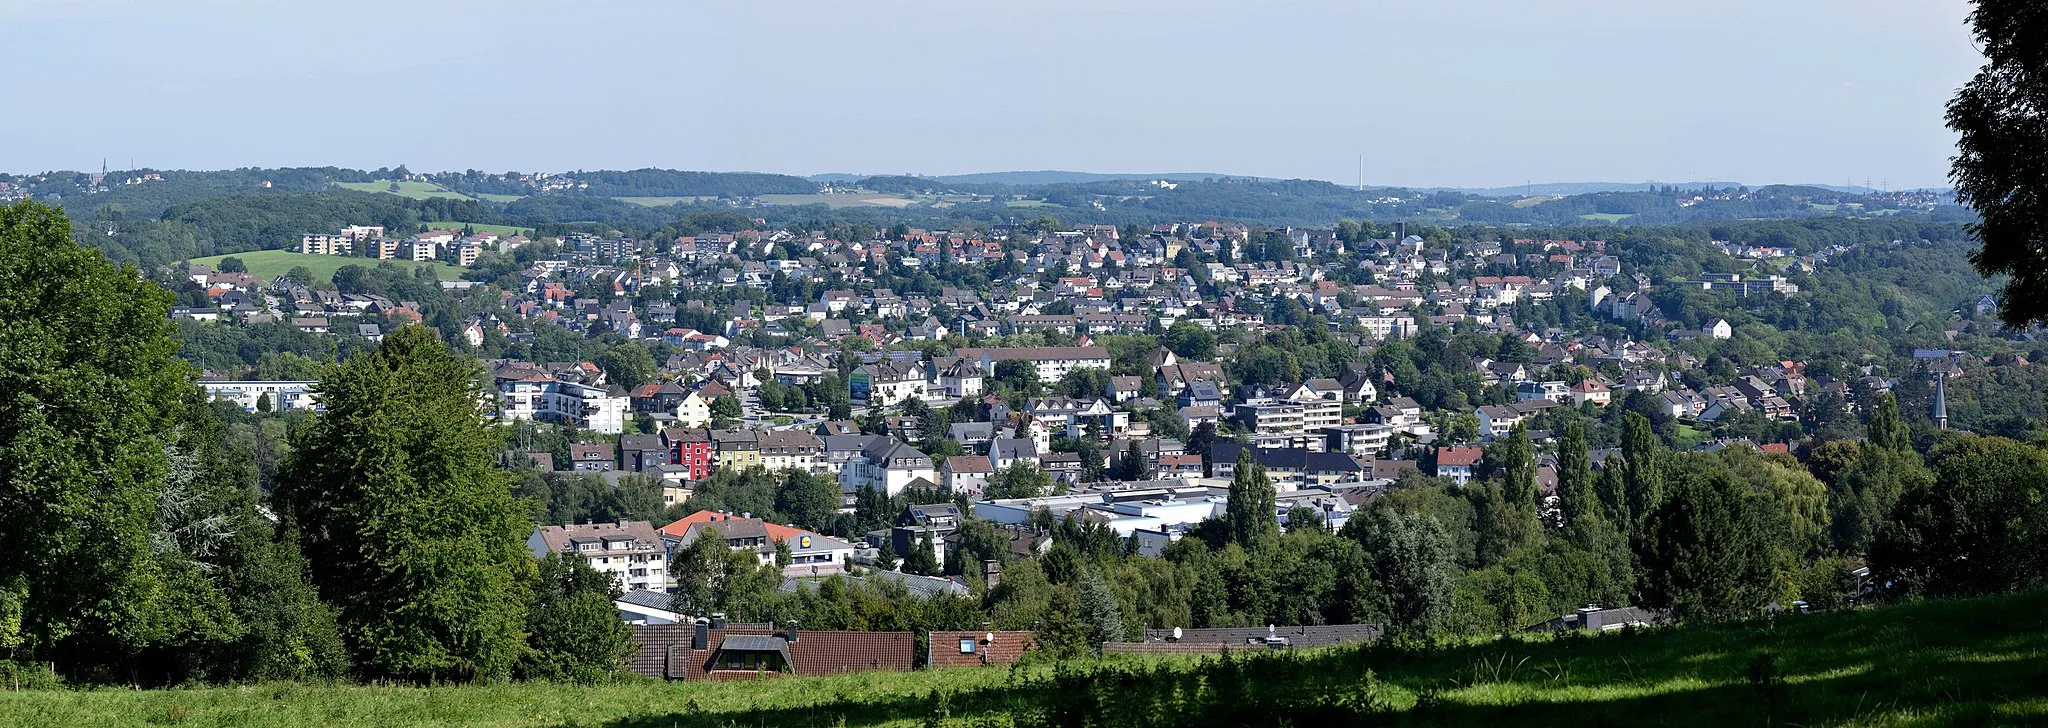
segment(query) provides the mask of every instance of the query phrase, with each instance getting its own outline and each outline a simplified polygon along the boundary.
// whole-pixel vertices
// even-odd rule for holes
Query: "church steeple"
[[[1932,417],[1938,429],[1946,430],[1948,426],[1948,419],[1945,390],[1945,383],[1947,376],[1947,371],[1937,371],[1936,376],[1937,386],[1934,398]]]

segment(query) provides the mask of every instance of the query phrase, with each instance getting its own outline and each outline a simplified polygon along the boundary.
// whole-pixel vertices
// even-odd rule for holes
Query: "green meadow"
[[[350,264],[374,267],[381,262],[389,262],[403,266],[435,268],[440,280],[459,280],[464,268],[437,262],[385,261],[349,256],[307,255],[283,250],[265,250],[197,258],[190,262],[217,265],[227,256],[241,259],[251,274],[267,281],[286,273],[295,266],[304,266],[322,282],[329,282],[337,269]]]
[[[0,693],[0,726],[466,726],[600,726],[611,728],[694,726],[1330,725],[1819,726],[2015,725],[2048,723],[2048,593],[1974,600],[1934,602],[1743,623],[1475,641],[1421,650],[1374,646],[1213,657],[1128,657],[993,668],[772,679],[764,682],[687,684],[638,681],[590,687],[543,684],[437,687],[267,685],[181,690],[42,690]]]

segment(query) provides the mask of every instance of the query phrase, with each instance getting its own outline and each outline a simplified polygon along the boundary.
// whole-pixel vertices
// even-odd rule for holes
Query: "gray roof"
[[[667,611],[671,608],[674,597],[670,594],[641,589],[627,592],[619,597],[616,601],[637,606]]]
[[[783,636],[775,635],[726,635],[719,649],[746,651],[772,651],[779,652],[786,649],[787,641]]]

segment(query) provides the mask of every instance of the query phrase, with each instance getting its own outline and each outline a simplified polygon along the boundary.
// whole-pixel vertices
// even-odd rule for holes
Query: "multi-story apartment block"
[[[761,465],[768,470],[796,469],[815,474],[826,473],[823,441],[813,433],[801,431],[768,431],[760,433],[758,439]]]
[[[301,236],[299,253],[309,255],[327,255],[346,256],[352,252],[354,239],[344,234],[310,233]]]
[[[1099,346],[1081,347],[1031,347],[978,349],[972,348],[959,349],[954,354],[970,361],[977,361],[985,374],[994,375],[997,362],[1018,360],[1030,362],[1036,367],[1040,382],[1058,382],[1070,371],[1078,369],[1093,369],[1108,370],[1111,365],[1111,358],[1106,348]]]
[[[213,399],[235,402],[246,411],[255,412],[267,394],[271,411],[310,411],[318,409],[314,396],[314,389],[318,383],[313,381],[201,381],[200,385]]]
[[[500,397],[499,417],[510,420],[529,420],[559,424],[611,434],[621,434],[630,408],[630,399],[624,391],[562,381],[544,376],[501,377],[497,381]]]
[[[670,592],[673,585],[667,566],[667,547],[655,528],[647,521],[621,522],[538,527],[529,537],[526,543],[535,557],[544,557],[554,554],[570,554],[581,557],[593,569],[612,576],[622,589]]]

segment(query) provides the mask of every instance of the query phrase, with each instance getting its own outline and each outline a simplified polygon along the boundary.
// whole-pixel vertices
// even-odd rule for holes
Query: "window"
[[[976,640],[971,637],[959,639],[959,648],[960,654],[975,654],[977,647]]]

